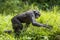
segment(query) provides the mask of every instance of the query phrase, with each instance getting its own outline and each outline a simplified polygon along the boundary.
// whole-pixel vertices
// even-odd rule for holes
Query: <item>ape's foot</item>
[[[12,33],[12,30],[5,30],[4,32],[9,34]]]

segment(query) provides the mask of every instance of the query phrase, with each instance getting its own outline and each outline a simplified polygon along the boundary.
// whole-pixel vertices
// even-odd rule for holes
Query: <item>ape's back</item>
[[[30,22],[31,21],[30,18],[30,14],[32,13],[26,12],[24,13],[23,13],[19,15],[15,16],[19,21],[23,23]]]

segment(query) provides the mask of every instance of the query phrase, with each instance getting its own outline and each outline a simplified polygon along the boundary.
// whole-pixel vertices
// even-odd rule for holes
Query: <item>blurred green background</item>
[[[0,0],[0,40],[60,40],[60,0]],[[11,17],[12,19],[15,15],[19,14],[23,14],[22,13],[29,10],[39,10],[41,14],[41,16],[37,19],[35,20],[38,22],[44,24],[48,24],[53,26],[52,29],[42,28],[44,27],[39,27],[33,26],[31,23],[29,26],[26,30],[26,31],[23,32],[22,30],[19,38],[15,38],[14,35],[14,33],[9,34],[5,33],[4,34],[4,30],[12,30],[13,32],[11,21]],[[23,25],[24,25],[24,24],[23,23]]]

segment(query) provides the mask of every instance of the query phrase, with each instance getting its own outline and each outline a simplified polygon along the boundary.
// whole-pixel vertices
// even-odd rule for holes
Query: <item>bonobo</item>
[[[41,17],[40,16],[40,15],[39,11],[35,10],[32,10],[25,12],[21,14],[14,16],[11,21],[12,21],[12,25],[15,33],[19,33],[19,31],[23,29],[23,27],[22,23],[26,23],[27,27],[31,22],[33,26],[41,27],[39,26],[46,27],[51,27],[49,25],[41,24],[36,22],[35,18]]]

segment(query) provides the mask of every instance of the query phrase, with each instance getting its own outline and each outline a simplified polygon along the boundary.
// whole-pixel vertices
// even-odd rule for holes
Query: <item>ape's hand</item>
[[[45,25],[43,26],[49,29],[52,29],[53,26],[49,25]]]
[[[51,29],[52,29],[53,26],[49,25],[47,25],[46,28]]]

